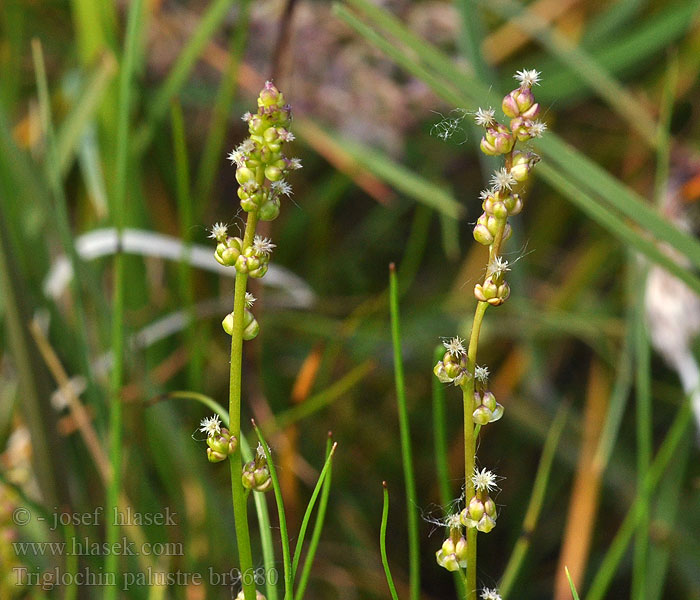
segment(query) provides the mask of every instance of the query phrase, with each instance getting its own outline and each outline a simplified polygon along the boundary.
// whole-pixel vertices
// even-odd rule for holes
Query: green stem
[[[121,471],[122,467],[123,423],[121,389],[123,382],[124,358],[124,321],[125,279],[123,253],[116,252],[114,262],[114,282],[111,341],[113,361],[110,385],[109,417],[110,433],[109,455],[111,476],[107,491],[107,504],[111,515],[117,512],[122,483]],[[115,189],[111,211],[113,221],[120,237],[125,225],[129,147],[130,135],[129,130],[132,78],[135,68],[142,13],[143,0],[135,0],[129,8],[123,58],[120,67],[119,90],[119,103],[116,146]],[[107,520],[106,541],[110,547],[114,547],[122,533],[116,521],[111,518]],[[118,576],[119,560],[117,553],[108,553],[105,562],[105,572]],[[103,597],[109,600],[116,598],[118,587],[106,586]]]
[[[245,600],[255,600],[256,592],[253,578],[245,575],[252,573],[253,564],[248,521],[246,495],[241,481],[242,461],[240,443],[230,458],[232,494],[235,528],[241,575]],[[233,325],[230,364],[229,409],[230,433],[240,440],[242,364],[242,352],[245,298],[248,274],[238,272],[235,281]],[[244,251],[252,244],[258,219],[256,213],[250,212],[248,216],[242,247]]]
[[[476,356],[481,325],[487,308],[489,304],[485,302],[478,302],[476,309],[471,332],[467,355],[467,368],[471,375],[463,388],[464,430],[465,476],[465,500],[467,504],[474,494],[474,486],[472,479],[475,466],[475,444],[476,440],[475,429],[472,417],[474,397],[474,373],[476,365]],[[476,599],[476,538],[477,530],[469,527],[467,531],[468,553],[467,558],[465,599],[470,600]]]
[[[407,407],[403,366],[401,351],[401,341],[398,300],[399,296],[398,285],[395,266],[392,262],[390,266],[390,307],[395,377],[403,467],[405,480],[407,511],[407,521],[409,544],[409,569],[410,599],[418,600],[420,595],[419,523],[417,509],[417,496],[410,439],[410,426]]]

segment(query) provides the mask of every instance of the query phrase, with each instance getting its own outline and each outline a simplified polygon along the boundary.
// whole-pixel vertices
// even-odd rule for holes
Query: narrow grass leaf
[[[331,462],[323,484],[317,515],[308,549],[300,577],[296,592],[294,596],[295,600],[304,600],[306,590],[310,576],[311,570],[315,556],[317,552],[325,520],[330,492],[331,487],[332,469],[332,462]],[[326,456],[329,457],[332,447],[332,440],[330,431],[326,447]]]
[[[383,504],[382,517],[380,529],[380,549],[381,557],[387,583],[391,594],[392,600],[399,600],[393,578],[390,569],[386,547],[386,539],[388,520],[389,500],[389,496],[386,482],[383,482]]]
[[[326,477],[330,473],[333,456],[337,447],[337,443],[334,443],[328,455],[323,468],[320,474],[308,504],[301,524],[300,529],[296,543],[292,564],[292,580],[295,579],[306,533],[317,499],[320,493]]]
[[[402,460],[405,482],[406,496],[407,526],[409,542],[409,567],[410,597],[414,600],[418,600],[420,595],[420,570],[418,505],[411,445],[410,425],[406,398],[399,316],[399,290],[395,266],[392,262],[389,271],[389,298],[391,321],[391,328],[394,362],[394,369],[400,432]]]
[[[508,598],[513,589],[519,573],[526,558],[544,503],[552,467],[558,446],[568,415],[568,408],[567,404],[562,404],[556,414],[547,434],[538,466],[531,495],[523,522],[522,530],[504,570],[499,586],[500,595],[504,599]]]
[[[269,447],[257,425],[253,422],[253,426],[258,439],[264,450],[272,482],[277,505],[283,556],[283,565],[285,586],[284,597],[285,600],[292,600],[293,596],[293,592],[294,574],[292,570],[290,547],[290,543],[282,494],[279,481]]]

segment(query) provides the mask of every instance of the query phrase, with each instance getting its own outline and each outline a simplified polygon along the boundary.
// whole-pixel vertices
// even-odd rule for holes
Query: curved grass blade
[[[567,567],[565,567],[565,570],[566,574],[572,594],[573,600],[579,600],[579,598],[578,594]]]
[[[399,600],[393,578],[389,566],[386,548],[386,535],[388,518],[389,502],[389,496],[386,482],[382,482],[383,488],[383,503],[382,518],[380,530],[380,549],[383,567],[388,586],[391,594],[392,600]]]

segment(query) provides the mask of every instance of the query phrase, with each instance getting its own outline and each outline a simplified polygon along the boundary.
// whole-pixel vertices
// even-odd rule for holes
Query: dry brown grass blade
[[[608,374],[599,361],[593,359],[590,369],[586,402],[583,418],[582,443],[579,453],[579,459],[570,501],[567,520],[556,575],[554,600],[570,600],[571,592],[565,571],[567,566],[575,585],[580,588],[586,568],[599,499],[602,472],[594,462],[594,458],[606,413],[611,384]]]

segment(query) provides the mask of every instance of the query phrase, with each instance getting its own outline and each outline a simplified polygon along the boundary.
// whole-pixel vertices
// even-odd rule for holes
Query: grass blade
[[[316,519],[311,539],[295,595],[295,600],[303,600],[308,583],[312,566],[319,544],[325,518],[331,486],[332,468],[332,461],[324,481]],[[326,449],[326,455],[330,454],[332,441],[330,431]]]
[[[239,16],[232,35],[229,47],[229,61],[227,69],[223,74],[212,111],[212,119],[202,153],[197,173],[195,188],[195,195],[203,205],[209,200],[218,166],[221,162],[226,131],[226,125],[228,121],[232,104],[238,88],[238,76],[239,68],[247,42],[249,25],[251,0],[240,0],[239,5]]]
[[[388,491],[386,482],[383,482],[383,503],[382,518],[380,530],[380,551],[384,570],[387,583],[391,594],[392,600],[399,600],[398,597],[388,561],[386,546],[386,536],[388,519],[389,501]]]
[[[296,579],[296,574],[303,547],[303,543],[311,516],[317,499],[326,478],[330,472],[333,456],[337,447],[337,443],[334,443],[329,452],[323,468],[320,474],[315,487],[308,504],[301,524],[295,548],[292,564],[292,580]]]
[[[568,568],[565,567],[566,576],[568,580],[572,594],[573,600],[579,600],[579,596],[577,592],[576,588],[573,582],[570,574]]]
[[[110,440],[109,455],[112,475],[107,492],[107,504],[110,514],[118,509],[122,482],[122,463],[123,423],[121,389],[123,384],[124,366],[124,314],[125,292],[125,267],[123,254],[119,251],[114,257],[114,284],[113,295],[111,345],[113,362],[110,380],[109,417]],[[129,128],[132,91],[132,78],[135,72],[137,51],[141,34],[143,0],[133,0],[129,7],[123,54],[120,62],[114,195],[111,209],[111,216],[119,235],[125,227],[126,204],[127,166],[129,154]],[[109,553],[105,560],[105,572],[118,576],[119,558],[116,553]],[[116,544],[120,535],[120,529],[111,519],[106,526],[106,539],[108,544]],[[105,592],[105,599],[114,600],[117,596],[117,586],[108,586]]]
[[[170,102],[186,81],[202,51],[222,22],[233,3],[233,0],[215,0],[208,7],[196,29],[179,55],[163,83],[158,90],[149,105],[144,126],[139,130],[135,137],[134,144],[135,149],[139,154],[149,144],[159,122],[167,113]]]
[[[291,560],[290,543],[283,500],[279,481],[269,447],[255,421],[252,421],[253,427],[260,443],[264,449],[273,485],[274,492],[278,510],[279,524],[283,555],[283,563],[285,587],[284,596],[284,600],[292,600],[293,596],[293,575]]]
[[[267,600],[278,600],[277,590],[269,575],[276,565],[272,532],[267,504],[263,495],[259,494],[253,494],[259,526],[264,563],[266,574],[266,594]],[[167,394],[167,398],[194,400],[206,406],[219,416],[226,427],[229,427],[229,413],[222,405],[215,400],[201,393],[189,391],[175,391]],[[253,459],[253,453],[245,436],[240,435],[241,453],[244,461],[249,461]]]
[[[420,569],[418,505],[411,445],[410,428],[405,389],[405,384],[402,355],[398,300],[399,294],[395,265],[391,263],[390,268],[390,278],[389,295],[395,379],[397,399],[403,468],[405,481],[406,495],[407,524],[409,541],[409,565],[410,597],[414,600],[418,600],[420,595]]]
[[[523,522],[522,530],[504,571],[499,587],[500,594],[505,600],[510,595],[527,554],[544,502],[549,479],[557,448],[567,419],[568,409],[567,405],[561,405],[549,429],[544,445],[537,470],[530,499]]]
[[[90,124],[106,93],[116,73],[117,64],[113,54],[105,54],[95,71],[85,83],[71,110],[63,122],[56,135],[56,157],[58,161],[58,167],[61,177],[65,176],[70,167],[80,140],[86,128]]]
[[[641,493],[637,495],[607,552],[594,578],[585,600],[604,600],[609,586],[618,570],[619,565],[642,517],[642,508],[644,503]],[[673,423],[654,459],[644,481],[642,493],[650,493],[654,491],[683,438],[691,421],[692,412],[690,402],[686,399],[678,411]]]

